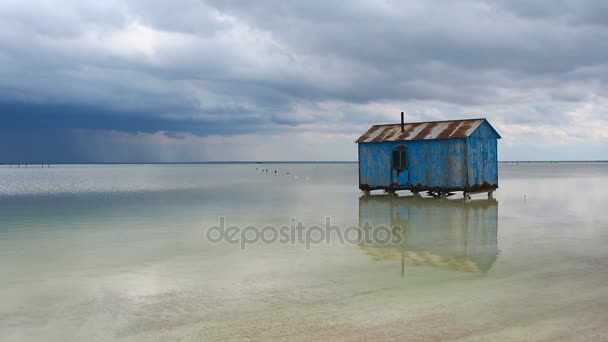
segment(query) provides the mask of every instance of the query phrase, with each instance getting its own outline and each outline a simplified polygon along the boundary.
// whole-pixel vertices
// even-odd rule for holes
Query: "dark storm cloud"
[[[127,111],[117,111],[97,106],[49,104],[0,103],[0,111],[2,115],[3,124],[0,128],[0,133],[7,134],[14,130],[27,130],[32,127],[41,127],[49,132],[58,131],[67,131],[76,129],[97,130],[116,130],[131,133],[141,132],[146,133],[152,133],[160,131],[191,132],[197,134],[215,134],[224,135],[245,133],[252,129],[263,129],[263,125],[272,125],[272,122],[262,122],[258,120],[250,120],[236,124],[220,120],[210,120],[205,118],[195,119],[171,119],[155,116],[149,116],[147,112]],[[229,116],[237,112],[241,115],[247,109],[237,108],[216,108],[209,114]]]
[[[383,111],[400,106],[421,118],[442,118],[494,109],[500,123],[518,125],[550,124],[559,127],[574,124],[568,113],[594,99],[599,102],[607,96],[608,64],[608,5],[603,1],[382,1],[293,1],[287,2],[265,1],[134,0],[30,2],[9,0],[0,4],[0,111],[4,145],[14,145],[15,137],[37,132],[36,144],[47,139],[47,150],[65,149],[63,143],[75,130],[136,132],[188,132],[200,136],[277,132],[313,126],[312,130],[355,134],[365,125],[385,120]],[[603,115],[591,111],[587,117],[603,120]],[[76,150],[69,157],[78,159]]]

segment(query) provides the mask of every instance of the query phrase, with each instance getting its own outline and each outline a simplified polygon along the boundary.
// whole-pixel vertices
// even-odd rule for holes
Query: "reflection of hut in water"
[[[359,226],[364,227],[367,223],[373,227],[384,226],[392,230],[394,239],[386,245],[375,240],[362,238],[360,248],[377,260],[400,260],[403,268],[407,265],[416,266],[427,266],[467,272],[485,272],[490,269],[497,256],[497,221],[498,203],[494,200],[475,200],[468,203],[456,200],[440,200],[424,198],[387,196],[363,196],[359,202]]]

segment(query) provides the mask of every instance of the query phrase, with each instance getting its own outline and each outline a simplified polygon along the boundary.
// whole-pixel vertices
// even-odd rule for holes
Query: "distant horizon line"
[[[2,162],[0,165],[6,166],[15,165],[159,165],[182,164],[189,164],[193,165],[198,164],[347,164],[358,163],[358,161],[290,161],[270,160],[268,161],[198,161],[152,162],[45,162]],[[501,160],[497,163],[606,163],[608,160]]]

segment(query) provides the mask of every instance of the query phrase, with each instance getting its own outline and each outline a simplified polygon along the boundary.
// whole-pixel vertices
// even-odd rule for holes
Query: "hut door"
[[[396,187],[403,189],[407,187],[409,178],[409,169],[408,150],[406,146],[399,146],[393,150],[392,157],[391,184],[391,186]]]

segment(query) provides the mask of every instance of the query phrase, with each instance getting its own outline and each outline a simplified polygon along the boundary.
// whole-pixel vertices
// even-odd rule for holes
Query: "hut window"
[[[393,157],[392,161],[393,169],[398,170],[403,170],[408,168],[407,148],[403,146],[401,146],[393,150]]]

